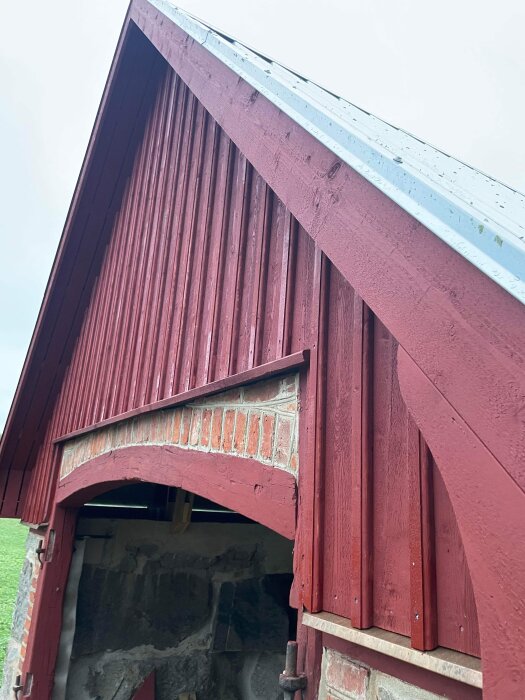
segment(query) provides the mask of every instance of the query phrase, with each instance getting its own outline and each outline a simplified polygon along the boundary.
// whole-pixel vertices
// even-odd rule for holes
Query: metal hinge
[[[21,676],[17,675],[15,680],[15,684],[12,688],[14,695],[14,697],[18,700],[20,696],[20,692],[22,691],[24,686],[22,685],[21,680]]]
[[[44,562],[43,562],[41,558],[42,554],[45,554],[46,550],[46,548],[44,545],[44,540],[40,539],[37,547],[35,551],[36,555],[41,567],[42,567]]]
[[[40,539],[37,547],[35,551],[39,562],[41,567],[42,567],[44,563],[49,562],[52,560],[54,549],[56,533],[54,529],[50,529],[46,540]],[[45,555],[42,560],[42,555]]]

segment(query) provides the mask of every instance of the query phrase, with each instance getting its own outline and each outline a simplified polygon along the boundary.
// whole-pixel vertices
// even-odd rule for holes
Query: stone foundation
[[[351,659],[333,650],[324,648],[318,700],[443,700],[444,696],[431,693],[393,677],[370,668]]]
[[[25,656],[37,582],[40,569],[36,553],[39,542],[44,537],[43,533],[30,529],[26,543],[26,554],[20,577],[16,603],[14,609],[11,636],[7,647],[0,696],[0,700],[13,700],[13,692],[12,688],[15,684],[16,677],[21,673],[21,669]]]
[[[78,534],[86,537],[83,567],[78,592],[76,628],[68,674],[66,698],[70,700],[93,700],[98,699],[129,700],[144,678],[156,668],[156,699],[173,700],[186,693],[194,692],[199,700],[277,700],[280,696],[277,681],[283,667],[286,642],[295,633],[295,621],[288,606],[292,561],[292,543],[257,524],[194,523],[183,534],[174,534],[170,522],[83,519],[79,522]]]

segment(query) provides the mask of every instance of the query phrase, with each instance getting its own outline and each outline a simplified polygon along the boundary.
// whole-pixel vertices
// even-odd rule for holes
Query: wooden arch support
[[[164,445],[160,446],[136,446],[120,449],[97,457],[84,464],[60,481],[57,491],[57,503],[62,506],[77,507],[94,497],[111,489],[130,482],[149,482],[181,488],[218,503],[260,523],[289,539],[293,539],[295,534],[296,500],[296,484],[293,474],[263,464],[257,460],[215,453],[206,453]]]
[[[398,374],[402,395],[411,414],[425,438],[434,456],[449,495],[463,542],[475,594],[481,640],[484,698],[491,700],[522,698],[525,685],[524,653],[525,643],[525,504],[523,492],[490,451],[404,350],[400,347],[398,351]]]

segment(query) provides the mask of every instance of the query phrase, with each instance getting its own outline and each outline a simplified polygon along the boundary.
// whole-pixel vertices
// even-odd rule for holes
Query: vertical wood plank
[[[207,282],[205,286],[205,299],[202,322],[203,331],[200,342],[200,358],[198,374],[201,384],[208,383],[212,375],[214,358],[213,353],[215,348],[216,330],[215,324],[218,304],[218,297],[220,285],[221,262],[224,256],[224,229],[226,213],[226,205],[231,187],[232,167],[232,153],[233,147],[229,139],[220,130],[217,180],[214,195],[214,199],[210,227],[211,248],[208,267]]]
[[[397,342],[378,318],[374,316],[373,421],[373,491],[373,578],[373,625],[408,636],[410,635],[410,575],[408,477],[407,410],[400,393],[396,367]]]
[[[324,446],[325,394],[327,306],[329,277],[327,261],[318,248],[315,253],[312,314],[311,321],[311,349],[310,362],[305,389],[305,408],[301,421],[305,423],[302,431],[303,441],[300,458],[301,468],[301,504],[306,509],[302,519],[303,535],[302,547],[304,584],[302,594],[303,602],[312,613],[322,610],[323,550],[323,468]]]
[[[266,184],[258,174],[257,174],[255,188],[255,210],[254,214],[255,242],[255,259],[252,296],[249,323],[248,355],[247,368],[250,369],[254,366],[256,355],[256,337],[260,312],[261,284],[264,244],[266,236],[266,212],[268,193],[268,188]]]
[[[252,356],[251,360],[254,366],[262,363],[263,338],[266,312],[266,294],[268,283],[270,250],[270,246],[272,234],[272,217],[274,197],[273,193],[266,185],[265,190],[264,212],[263,219],[262,240],[260,254],[258,291],[256,303],[256,314],[254,323],[252,325],[251,337],[253,345]]]
[[[210,310],[211,324],[206,346],[205,375],[208,383],[217,378],[218,350],[220,337],[222,309],[222,302],[225,286],[225,279],[228,257],[229,228],[235,179],[238,162],[238,153],[233,143],[229,141],[225,175],[224,191],[220,201],[220,217],[216,217],[217,233],[219,240],[219,248],[214,271],[212,305]]]
[[[192,377],[191,367],[194,350],[197,322],[197,315],[201,290],[202,268],[206,250],[206,220],[213,168],[215,137],[215,131],[204,113],[204,121],[202,137],[202,144],[200,148],[200,161],[194,179],[193,213],[190,222],[192,239],[188,258],[186,278],[187,282],[183,299],[183,313],[181,317],[181,323],[179,352],[177,362],[175,386],[178,392],[189,389]]]
[[[288,244],[287,269],[287,274],[285,298],[285,306],[282,351],[283,356],[291,354],[292,350],[293,318],[295,312],[294,303],[294,295],[297,284],[297,258],[298,236],[298,223],[290,214],[289,228],[290,232]]]
[[[287,304],[289,289],[289,277],[290,247],[292,222],[290,212],[286,210],[283,217],[282,226],[282,252],[281,271],[279,285],[278,316],[277,321],[277,347],[276,349],[277,357],[283,356],[285,349],[286,318]]]
[[[463,545],[451,501],[437,465],[433,461],[434,521],[435,530],[436,600],[438,640],[439,646],[451,648],[475,656],[481,656],[480,639],[476,604],[469,570]]]
[[[250,164],[246,162],[246,170],[244,178],[242,197],[242,209],[239,222],[238,245],[238,252],[235,273],[234,303],[229,341],[227,353],[229,358],[228,373],[231,375],[246,368],[243,360],[247,354],[244,327],[242,321],[243,311],[251,295],[251,289],[250,278],[253,271],[252,246],[253,238],[250,234],[250,217],[252,209],[253,183],[255,173]]]
[[[409,531],[410,567],[411,627],[411,647],[424,651],[437,647],[437,634],[434,529],[432,472],[431,459],[428,448],[410,417],[407,424],[409,483]]]
[[[352,435],[350,476],[351,496],[351,525],[350,529],[351,557],[350,585],[351,591],[351,620],[354,627],[367,628],[373,624],[372,568],[373,554],[372,510],[372,444],[371,435],[373,428],[373,322],[371,311],[356,293],[354,299],[354,317],[352,363]]]

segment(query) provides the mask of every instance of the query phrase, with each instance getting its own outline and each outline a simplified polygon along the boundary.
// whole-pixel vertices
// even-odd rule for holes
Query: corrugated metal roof
[[[151,4],[164,14],[267,98],[355,170],[490,278],[520,301],[525,304],[525,196],[399,129],[362,110],[208,26],[165,0],[148,0]]]

